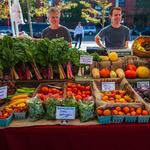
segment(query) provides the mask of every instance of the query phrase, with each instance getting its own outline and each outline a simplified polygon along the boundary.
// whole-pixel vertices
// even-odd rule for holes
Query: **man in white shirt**
[[[84,36],[84,31],[83,27],[80,22],[79,22],[75,29],[74,33],[75,41],[75,46],[76,48],[79,40],[79,49],[81,46],[82,39]]]

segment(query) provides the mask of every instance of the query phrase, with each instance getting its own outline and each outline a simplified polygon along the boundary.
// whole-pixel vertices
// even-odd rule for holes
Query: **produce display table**
[[[148,150],[150,146],[149,140],[150,130],[150,124],[112,124],[108,125],[93,125],[87,126],[89,125],[83,126],[47,126],[49,125],[41,126],[36,126],[24,127],[16,128],[18,127],[11,128],[0,129],[0,149],[11,150],[13,149],[18,150],[25,150],[36,149],[34,150],[41,149],[53,149],[51,150],[60,149],[70,150],[93,149],[105,149],[109,150],[113,149],[118,150],[126,150],[130,149],[135,150]]]

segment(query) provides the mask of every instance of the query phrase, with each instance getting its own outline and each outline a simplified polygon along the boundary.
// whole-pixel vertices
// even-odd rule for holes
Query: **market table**
[[[40,149],[48,149],[53,150],[57,149],[74,150],[86,149],[86,150],[90,149],[92,150],[96,149],[123,150],[130,150],[128,149],[137,150],[150,150],[149,134],[150,136],[150,124],[110,124],[108,125],[96,125],[74,126],[69,125],[63,126],[58,125],[54,126],[43,125],[41,126],[19,127],[12,127],[0,129],[0,149],[9,150],[15,149],[16,150],[27,150],[31,149],[35,150]]]

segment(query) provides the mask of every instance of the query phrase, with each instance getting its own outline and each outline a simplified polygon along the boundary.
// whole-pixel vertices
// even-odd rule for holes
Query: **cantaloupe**
[[[137,72],[137,76],[140,78],[146,78],[150,76],[150,72],[148,68],[144,66],[139,66],[136,71]]]

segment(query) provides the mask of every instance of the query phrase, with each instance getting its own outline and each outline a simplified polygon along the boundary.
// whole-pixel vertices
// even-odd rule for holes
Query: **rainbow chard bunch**
[[[0,50],[1,55],[0,57],[2,58],[0,58],[2,65],[1,67],[3,67],[8,71],[10,68],[10,74],[12,79],[19,79],[18,75],[15,69],[15,66],[18,62],[19,61],[18,58],[21,55],[19,51],[17,53],[13,47],[13,45],[14,43],[12,38],[7,36],[5,36],[2,41],[1,43]]]
[[[42,77],[38,69],[36,62],[36,55],[37,45],[36,47],[37,42],[35,41],[33,41],[29,39],[24,39],[25,41],[26,46],[24,50],[25,57],[28,63],[29,62],[30,63],[34,71],[35,75],[38,80],[41,80],[42,78]]]
[[[28,80],[32,78],[32,74],[29,68],[28,62],[26,58],[25,51],[27,45],[25,41],[27,40],[24,39],[17,38],[13,39],[13,48],[16,53],[16,54],[20,54],[16,56],[18,60],[18,62],[16,66],[17,74],[18,72],[19,79],[23,79]]]
[[[42,66],[42,70],[41,73],[43,77],[44,78],[50,80],[48,79],[53,79],[53,72],[52,63],[51,56],[52,54],[51,49],[49,49],[51,43],[50,40],[46,39],[45,39],[38,41],[37,46],[36,53],[35,57],[36,55],[36,59],[39,65],[40,64]]]
[[[53,65],[57,64],[58,66],[58,68],[60,79],[65,79],[66,77],[66,75],[63,67],[62,64],[66,63],[67,59],[66,61],[66,56],[69,48],[68,47],[68,42],[63,39],[64,38],[58,38],[60,39],[55,39],[51,40],[51,42],[49,48],[49,54],[51,59],[50,59]]]

